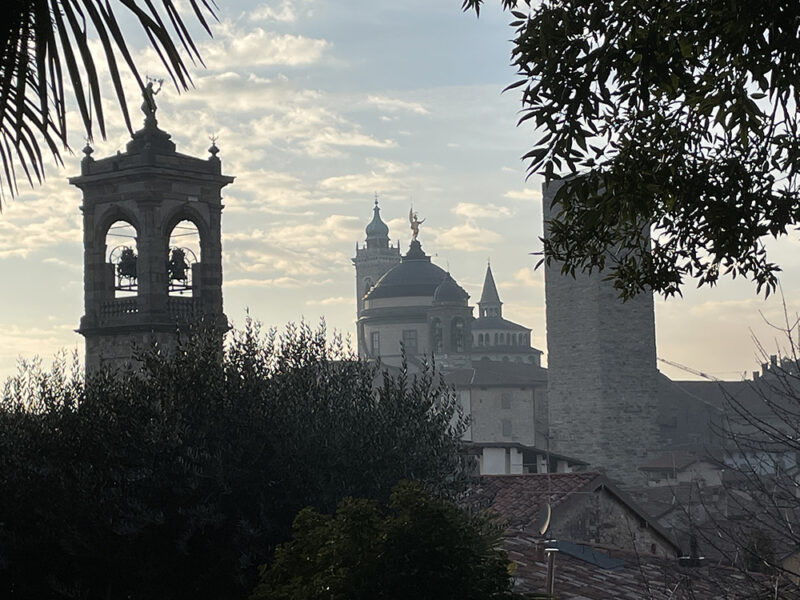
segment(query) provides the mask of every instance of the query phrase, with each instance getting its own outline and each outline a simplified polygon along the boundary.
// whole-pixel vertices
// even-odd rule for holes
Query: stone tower
[[[364,245],[360,247],[356,243],[356,255],[352,260],[356,270],[356,294],[357,318],[361,318],[364,307],[364,296],[385,273],[400,262],[400,255],[399,242],[396,247],[390,246],[389,237],[389,228],[381,219],[377,196],[376,196],[373,211],[373,217],[365,230],[366,236]],[[359,329],[357,344],[359,355],[364,355],[367,345]]]
[[[639,465],[644,462],[648,449],[657,446],[657,376],[653,295],[645,292],[623,304],[611,282],[603,281],[602,273],[562,275],[559,264],[552,264],[545,270],[548,365],[548,397],[550,417],[550,447],[557,452],[585,460],[594,468],[604,470],[611,476],[629,484],[642,483]],[[552,201],[560,184],[555,182],[543,188],[543,208],[546,234]]]
[[[92,159],[92,148],[87,144],[81,164],[81,174],[68,180],[83,192],[84,270],[85,313],[77,330],[85,337],[87,372],[103,366],[120,367],[130,362],[134,344],[141,346],[155,342],[167,351],[174,346],[178,329],[183,324],[201,319],[224,331],[228,326],[222,303],[221,226],[221,190],[234,179],[222,174],[217,145],[212,143],[207,160],[177,153],[170,135],[158,128],[151,85],[141,108],[146,116],[144,128],[134,133],[124,152],[98,160]],[[177,240],[184,223],[194,227],[198,239],[196,251],[170,244],[171,238]],[[113,232],[122,228],[131,232],[120,246],[108,242]]]

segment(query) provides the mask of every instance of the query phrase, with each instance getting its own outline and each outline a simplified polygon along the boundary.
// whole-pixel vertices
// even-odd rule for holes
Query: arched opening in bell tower
[[[105,238],[106,262],[113,283],[114,299],[132,297],[137,296],[139,291],[138,278],[138,238],[136,228],[126,220],[117,220],[110,225],[106,232]]]
[[[199,277],[199,266],[202,260],[201,251],[201,240],[197,226],[191,220],[183,219],[172,228],[169,238],[167,254],[167,271],[168,291],[170,296],[178,296],[191,297],[199,295],[198,286],[200,282],[195,280]]]

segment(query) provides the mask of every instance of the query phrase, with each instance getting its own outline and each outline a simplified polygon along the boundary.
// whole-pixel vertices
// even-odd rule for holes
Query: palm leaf
[[[107,125],[102,103],[104,92],[98,73],[98,61],[105,61],[125,125],[132,132],[131,118],[127,108],[120,69],[120,61],[128,67],[140,88],[144,89],[144,83],[115,16],[114,8],[132,13],[159,57],[169,77],[179,91],[186,90],[192,81],[184,58],[204,64],[183,16],[172,0],[63,0],[20,0],[5,8],[5,19],[0,28],[0,158],[3,164],[0,170],[0,213],[7,195],[17,195],[17,168],[21,169],[30,184],[39,183],[44,179],[44,148],[60,163],[60,148],[68,150],[67,103],[70,97],[75,101],[87,139],[92,139],[95,129],[105,138]],[[189,0],[192,17],[210,34],[208,15],[216,19],[215,5],[208,0]],[[88,42],[93,37],[99,39],[103,51],[94,53]]]

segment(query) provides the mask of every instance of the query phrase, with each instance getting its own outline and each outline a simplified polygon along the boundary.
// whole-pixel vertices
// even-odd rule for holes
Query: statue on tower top
[[[419,232],[419,226],[424,223],[425,219],[419,220],[416,212],[411,208],[409,212],[409,217],[410,227],[412,231],[412,240],[417,240]]]
[[[141,106],[141,110],[145,115],[145,125],[156,125],[156,120],[155,115],[157,108],[155,97],[160,91],[163,84],[163,79],[157,79],[147,76],[147,84],[143,90],[143,102]],[[154,89],[154,83],[158,83],[158,88]]]

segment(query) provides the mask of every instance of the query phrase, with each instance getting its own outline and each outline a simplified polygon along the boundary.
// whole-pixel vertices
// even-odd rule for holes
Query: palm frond
[[[185,19],[172,0],[13,0],[5,7],[6,17],[0,28],[0,159],[3,163],[0,172],[0,213],[5,197],[18,194],[17,174],[20,169],[30,184],[40,183],[44,177],[45,148],[60,164],[62,150],[68,150],[67,102],[73,99],[80,115],[86,137],[92,139],[96,131],[105,138],[107,126],[102,100],[105,91],[100,81],[98,64],[105,61],[124,122],[129,131],[133,130],[125,98],[120,67],[126,65],[141,89],[144,83],[117,19],[115,8],[133,15],[160,59],[169,77],[180,92],[192,85],[185,57],[194,64],[203,62]],[[210,35],[209,16],[216,19],[214,3],[207,0],[189,0],[191,16]],[[100,41],[102,52],[93,51],[90,42],[93,38]]]

